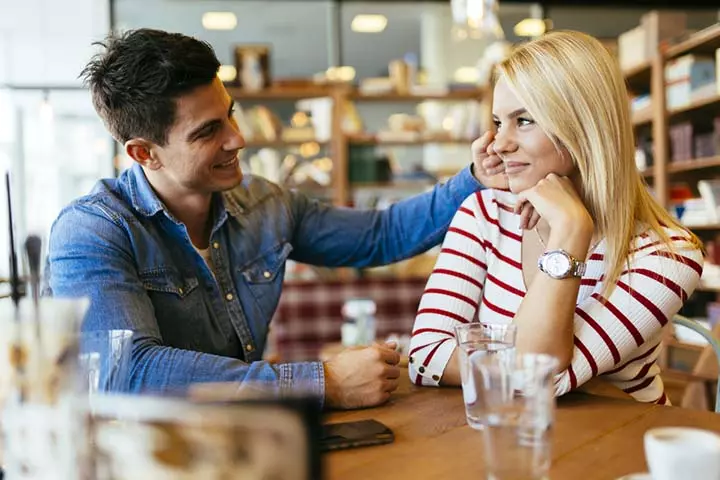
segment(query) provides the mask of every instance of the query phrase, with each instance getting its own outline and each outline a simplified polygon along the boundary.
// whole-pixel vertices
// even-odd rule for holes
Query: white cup
[[[653,480],[720,480],[720,435],[709,431],[694,428],[674,427],[649,429],[644,436],[644,444],[646,460]]]

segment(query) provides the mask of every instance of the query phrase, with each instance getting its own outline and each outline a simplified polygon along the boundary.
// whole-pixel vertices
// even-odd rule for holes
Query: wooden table
[[[467,426],[460,388],[413,387],[405,375],[405,379],[388,404],[372,409],[330,413],[328,422],[352,421],[372,418],[384,423],[394,431],[396,439],[393,444],[328,453],[325,459],[326,478],[347,480],[358,479],[412,479],[483,478],[482,434]],[[664,426],[685,426],[702,428],[720,432],[720,416],[715,413],[644,404],[633,401],[573,392],[559,399],[553,436],[551,480],[578,479],[615,479],[626,474],[646,471],[643,446],[643,433],[650,428]]]

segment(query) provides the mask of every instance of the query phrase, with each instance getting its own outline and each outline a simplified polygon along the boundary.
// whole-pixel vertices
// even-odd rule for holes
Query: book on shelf
[[[720,223],[720,215],[718,215],[718,207],[720,203],[720,179],[714,179],[712,180],[702,180],[698,181],[697,187],[705,206],[707,218],[708,219],[707,223]]]

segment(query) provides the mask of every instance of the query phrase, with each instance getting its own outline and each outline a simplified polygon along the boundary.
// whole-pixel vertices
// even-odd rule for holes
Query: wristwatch
[[[560,249],[552,250],[546,252],[538,258],[538,268],[543,272],[547,274],[552,278],[557,279],[563,279],[571,277],[582,277],[586,270],[586,263],[580,261],[564,250]]]

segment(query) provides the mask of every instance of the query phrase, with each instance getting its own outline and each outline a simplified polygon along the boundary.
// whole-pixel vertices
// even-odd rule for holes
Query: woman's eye
[[[535,122],[531,119],[523,118],[518,118],[518,123],[520,126],[524,126],[533,124]]]
[[[501,126],[501,122],[498,120],[493,120],[493,123],[496,128],[499,128]]]

